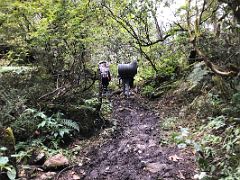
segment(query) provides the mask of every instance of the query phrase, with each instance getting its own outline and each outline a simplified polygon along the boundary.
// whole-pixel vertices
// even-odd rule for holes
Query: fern
[[[72,120],[68,119],[62,119],[62,122],[61,123],[69,128],[79,131],[79,127],[78,123]]]
[[[195,64],[194,68],[192,72],[187,78],[188,81],[193,82],[191,83],[195,85],[204,80],[204,77],[209,74],[209,71],[205,69],[204,70],[203,62]]]

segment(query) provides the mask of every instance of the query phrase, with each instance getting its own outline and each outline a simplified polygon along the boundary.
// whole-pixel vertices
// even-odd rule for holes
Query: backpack
[[[110,81],[110,75],[109,66],[108,65],[104,66],[103,63],[100,63],[99,66],[99,70],[102,78],[108,78]]]

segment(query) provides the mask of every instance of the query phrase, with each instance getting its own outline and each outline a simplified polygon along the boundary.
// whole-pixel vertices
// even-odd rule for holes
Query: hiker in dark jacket
[[[134,78],[134,77],[137,73],[137,61],[133,61],[132,63],[126,64],[119,64],[118,67],[118,73],[119,77],[122,81],[123,89],[123,93],[128,96],[129,96],[129,88],[133,88]]]

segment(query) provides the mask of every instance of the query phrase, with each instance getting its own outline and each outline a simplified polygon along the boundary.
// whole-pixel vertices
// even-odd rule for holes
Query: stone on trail
[[[38,165],[42,165],[46,159],[45,153],[43,152],[39,152],[37,151],[33,153],[31,158],[29,164]]]
[[[46,173],[41,175],[38,179],[39,180],[49,180],[53,179],[56,174],[56,172],[48,172]]]
[[[156,173],[164,170],[168,167],[167,166],[166,164],[162,164],[162,163],[157,162],[155,163],[149,163],[145,165],[147,166],[144,168],[152,173]]]
[[[65,167],[69,165],[69,161],[66,157],[61,154],[58,154],[49,158],[44,162],[43,167],[45,170],[54,169],[58,170]]]

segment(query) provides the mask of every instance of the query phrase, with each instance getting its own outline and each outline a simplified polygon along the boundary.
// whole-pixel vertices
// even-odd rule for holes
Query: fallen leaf
[[[37,170],[42,172],[45,171],[41,168],[37,168]]]
[[[169,160],[176,162],[180,161],[178,160],[182,160],[184,159],[180,157],[175,154],[176,155],[169,156]]]

